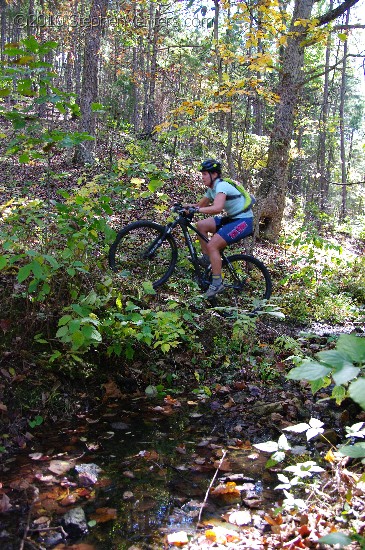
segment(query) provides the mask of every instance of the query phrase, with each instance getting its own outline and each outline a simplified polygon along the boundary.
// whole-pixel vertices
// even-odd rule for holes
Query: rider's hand
[[[199,212],[199,207],[197,207],[192,205],[188,205],[184,207],[187,214],[192,215],[198,212]]]

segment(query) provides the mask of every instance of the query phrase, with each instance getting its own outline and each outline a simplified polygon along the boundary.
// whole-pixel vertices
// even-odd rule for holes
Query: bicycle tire
[[[109,265],[112,270],[121,275],[121,283],[124,286],[141,286],[143,282],[150,281],[154,289],[156,289],[167,281],[175,269],[178,254],[176,242],[171,235],[166,235],[162,243],[151,255],[148,252],[149,245],[154,244],[163,236],[165,227],[154,222],[146,220],[141,220],[129,224],[118,233],[115,240],[109,250]]]
[[[215,307],[222,307],[230,310],[234,309],[238,312],[246,313],[254,313],[258,311],[264,301],[270,298],[272,290],[272,284],[270,274],[265,265],[259,260],[253,256],[242,254],[236,254],[225,258],[222,267],[222,276],[225,290],[211,300],[211,304]],[[207,276],[211,279],[211,271]],[[233,267],[235,275],[231,272]]]

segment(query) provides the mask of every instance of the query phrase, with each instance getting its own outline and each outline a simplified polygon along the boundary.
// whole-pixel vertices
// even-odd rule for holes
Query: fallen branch
[[[211,481],[207,490],[203,501],[201,505],[197,523],[198,526],[200,522],[203,509],[207,501],[208,496],[211,488],[212,487],[217,476],[220,468],[222,464],[227,453],[227,451],[223,449],[223,454],[217,468],[215,473]]]

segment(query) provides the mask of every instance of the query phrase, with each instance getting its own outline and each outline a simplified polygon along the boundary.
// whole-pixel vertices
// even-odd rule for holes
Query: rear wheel
[[[253,313],[259,310],[263,301],[270,299],[272,287],[271,278],[268,270],[261,261],[249,255],[238,254],[227,257],[223,263],[222,268],[222,276],[225,289],[222,293],[211,299],[212,306],[236,309],[239,312]]]
[[[143,282],[150,281],[155,289],[164,283],[171,275],[174,270],[177,260],[177,247],[174,239],[170,234],[163,237],[165,228],[157,223],[148,221],[138,221],[128,225],[118,233],[116,238],[109,250],[109,264],[112,270],[121,275],[121,282],[129,286],[137,286],[140,288]]]

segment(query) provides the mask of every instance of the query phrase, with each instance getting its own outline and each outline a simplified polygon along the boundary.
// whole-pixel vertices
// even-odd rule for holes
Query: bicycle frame
[[[191,256],[191,261],[193,265],[195,273],[198,279],[198,285],[205,288],[209,285],[209,281],[205,279],[202,273],[202,269],[198,261],[197,252],[192,240],[189,229],[198,235],[198,237],[207,242],[210,240],[204,235],[203,235],[186,215],[180,213],[178,217],[175,221],[171,222],[166,225],[164,233],[161,238],[158,239],[148,251],[151,255],[160,245],[163,241],[165,236],[172,233],[172,232],[177,226],[181,226],[185,241]],[[232,266],[223,252],[221,252],[222,262],[229,267],[228,268],[236,282],[241,286],[241,282]]]

